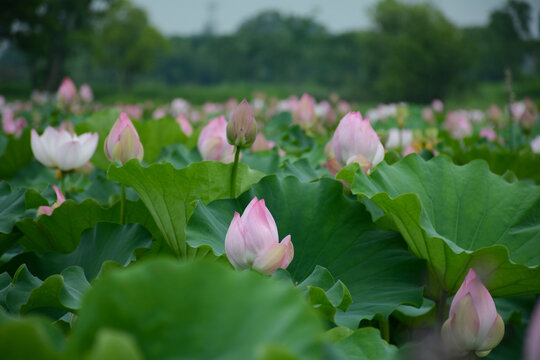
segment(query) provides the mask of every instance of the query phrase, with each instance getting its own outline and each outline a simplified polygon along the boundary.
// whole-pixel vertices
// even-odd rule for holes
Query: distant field
[[[300,95],[306,92],[319,99],[328,98],[331,93],[340,93],[339,88],[328,88],[314,84],[248,84],[244,83],[222,84],[209,86],[203,85],[191,85],[171,86],[166,84],[153,82],[138,82],[127,89],[100,84],[91,84],[96,96],[96,100],[104,104],[125,103],[134,103],[152,100],[157,104],[168,102],[177,97],[184,98],[194,104],[202,104],[207,101],[222,102],[232,97],[239,99],[245,97],[249,98],[258,93],[262,93],[280,98],[285,98],[292,94]],[[449,109],[466,108],[476,108],[485,109],[493,102],[503,105],[508,101],[504,83],[481,83],[476,86],[455,92],[445,99],[445,103]],[[540,104],[540,78],[534,78],[526,81],[517,82],[512,85],[517,100],[526,96]],[[30,89],[29,84],[10,84],[0,83],[0,93],[10,99],[25,99],[29,97]],[[361,109],[375,106],[378,101],[364,101],[352,98],[346,99],[357,103]]]

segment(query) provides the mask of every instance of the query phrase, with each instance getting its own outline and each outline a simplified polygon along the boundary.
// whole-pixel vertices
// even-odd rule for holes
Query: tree
[[[445,18],[443,14],[433,6],[425,4],[419,5],[412,5],[404,4],[394,0],[385,0],[378,3],[374,10],[374,16],[377,28],[375,46],[372,51],[379,56],[380,66],[378,72],[378,78],[375,83],[375,89],[383,100],[392,101],[401,101],[427,102],[436,97],[444,97],[447,93],[459,80],[460,72],[468,63],[463,50],[464,44],[461,32]]]
[[[130,85],[134,74],[145,73],[150,71],[155,63],[157,52],[167,47],[167,42],[157,29],[150,24],[146,12],[134,6],[127,0],[120,0],[111,6],[96,26],[96,35],[94,43],[94,57],[99,66],[108,67],[116,70],[121,82],[126,86]]]
[[[56,89],[64,72],[64,66],[66,58],[77,49],[77,45],[86,43],[91,35],[92,23],[97,16],[114,0],[29,0],[25,1],[13,0],[4,0],[0,17],[0,37],[8,40],[25,55],[29,70],[33,88],[42,88],[50,92]]]

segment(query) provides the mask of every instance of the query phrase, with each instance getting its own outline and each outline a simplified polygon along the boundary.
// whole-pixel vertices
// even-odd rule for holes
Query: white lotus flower
[[[40,137],[33,128],[31,134],[31,145],[33,153],[38,161],[48,167],[57,168],[64,171],[68,171],[82,166],[89,161],[96,149],[98,141],[98,133],[86,133],[79,136],[72,134],[65,130],[58,130],[49,126]]]

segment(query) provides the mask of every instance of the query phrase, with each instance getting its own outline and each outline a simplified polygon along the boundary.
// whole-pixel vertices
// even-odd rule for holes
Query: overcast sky
[[[377,0],[132,0],[135,4],[146,9],[152,22],[163,33],[167,35],[188,35],[200,33],[203,29],[209,18],[213,18],[215,32],[219,34],[232,33],[245,20],[264,10],[274,9],[287,14],[304,15],[313,15],[316,20],[326,26],[329,31],[336,33],[357,29],[366,29],[372,25],[369,14],[369,9],[373,7]],[[487,23],[490,12],[494,9],[502,6],[506,1],[502,0],[404,0],[408,3],[422,3],[429,2],[441,9],[448,18],[455,24],[459,26],[482,25]],[[538,14],[540,10],[540,1],[536,0],[528,1],[533,7],[533,33],[538,35]]]

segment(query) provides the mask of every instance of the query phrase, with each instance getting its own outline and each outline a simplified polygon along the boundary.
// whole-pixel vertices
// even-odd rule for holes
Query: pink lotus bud
[[[179,125],[183,133],[188,136],[188,137],[192,135],[193,131],[193,127],[192,126],[187,119],[185,115],[185,113],[182,113],[176,117],[176,121]]]
[[[422,111],[422,118],[428,122],[430,123],[433,122],[434,118],[433,110],[432,109],[428,107],[424,107]]]
[[[315,104],[315,100],[310,96],[306,93],[304,93],[295,109],[293,114],[293,118],[295,123],[300,125],[303,129],[307,129],[311,128],[315,121],[315,112],[314,108]]]
[[[514,119],[519,120],[524,114],[527,109],[526,103],[522,102],[515,102],[510,105],[510,110],[511,114]]]
[[[159,107],[155,109],[152,115],[152,118],[157,120],[158,119],[164,118],[167,114],[164,108],[160,107]]]
[[[31,133],[31,145],[33,153],[37,160],[47,167],[56,168],[65,171],[73,170],[82,166],[89,161],[95,151],[98,141],[98,133],[86,133],[79,136],[72,134],[65,130],[57,130],[49,125],[40,137],[34,128]]]
[[[497,137],[497,135],[493,128],[487,127],[485,127],[481,129],[479,134],[480,138],[484,138],[491,142],[495,141]]]
[[[532,140],[530,144],[532,152],[538,154],[540,154],[540,135],[539,135]]]
[[[39,207],[37,212],[37,216],[44,215],[51,216],[54,210],[57,208],[66,200],[64,196],[60,190],[58,189],[56,185],[53,185],[53,189],[55,190],[57,197],[57,201],[52,204],[54,205],[50,206],[41,206]]]
[[[22,131],[27,125],[26,119],[19,117],[15,119],[13,117],[13,111],[9,108],[5,107],[2,112],[2,128],[5,134],[9,134],[18,137],[21,135]]]
[[[347,102],[343,100],[339,101],[339,102],[337,106],[338,112],[341,115],[349,113],[352,109],[351,105]]]
[[[244,99],[234,110],[232,117],[227,126],[227,136],[229,144],[241,147],[249,147],[254,142],[257,132],[257,125],[250,107],[246,99]]]
[[[332,139],[333,149],[335,157],[340,166],[344,166],[356,161],[366,173],[384,159],[384,148],[370,123],[369,119],[363,120],[360,112],[350,112],[341,120],[336,130]]]
[[[406,146],[402,153],[403,156],[406,156],[413,153],[417,153],[419,152],[416,148],[411,145],[413,144]]]
[[[524,348],[524,360],[536,360],[540,359],[540,300],[536,305],[531,318],[527,331],[525,339]]]
[[[491,104],[488,109],[487,112],[487,116],[490,120],[499,121],[503,116],[503,114],[500,108],[495,104]]]
[[[498,345],[504,336],[504,323],[502,319],[498,314],[493,300],[489,292],[479,279],[474,271],[470,269],[463,283],[454,297],[450,308],[449,319],[443,324],[441,336],[450,349],[463,356],[474,351],[478,357],[484,357],[488,355],[492,349]]]
[[[136,120],[141,119],[143,114],[143,109],[138,105],[131,104],[128,104],[124,105],[116,105],[116,107],[126,113],[131,119],[135,119]]]
[[[254,142],[251,147],[252,152],[262,151],[271,149],[275,146],[275,142],[273,141],[268,141],[264,136],[262,133],[258,133]]]
[[[226,163],[231,163],[234,159],[234,154],[235,150],[234,146],[229,144],[227,138],[227,123],[224,116],[219,116],[219,117],[212,119],[202,130],[197,143],[199,152],[204,160],[209,160],[220,161]]]
[[[58,90],[57,94],[59,99],[62,104],[67,104],[72,103],[75,99],[77,95],[77,90],[72,80],[68,77],[64,77]]]
[[[271,214],[267,208],[263,199],[259,200],[255,197],[248,205],[241,217],[236,211],[227,232],[225,240],[225,248],[227,256],[232,265],[237,269],[252,268],[266,274],[272,274],[279,268],[287,268],[294,256],[294,248],[289,234],[279,243],[278,231],[274,220]]]
[[[90,86],[86,83],[85,83],[83,84],[82,84],[79,90],[79,93],[81,100],[87,103],[91,103],[93,101],[94,97],[93,91],[92,90]]]
[[[439,113],[443,111],[444,107],[444,106],[443,102],[439,99],[434,99],[431,104],[434,111]]]
[[[336,119],[337,119],[336,114],[332,106],[328,101],[324,100],[319,103],[315,105],[315,112],[317,117],[322,119],[326,125],[330,127],[335,125]]]
[[[112,128],[104,143],[104,150],[107,157],[111,162],[118,161],[123,164],[131,159],[136,158],[140,161],[143,159],[144,154],[144,150],[138,134],[135,128],[126,113],[122,112],[119,116]]]

